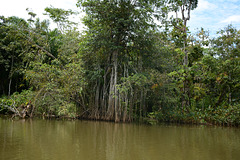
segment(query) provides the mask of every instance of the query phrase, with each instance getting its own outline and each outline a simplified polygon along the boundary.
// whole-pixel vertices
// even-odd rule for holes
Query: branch
[[[190,14],[192,3],[192,1],[190,0],[190,3],[188,7],[188,18],[187,16],[186,20],[190,20]]]
[[[15,106],[15,100],[14,102],[11,106],[5,105],[2,106],[8,109],[14,113],[15,113],[13,117],[12,118],[16,116],[17,115],[22,118],[23,117],[19,112],[17,108]]]
[[[56,59],[56,57],[54,56],[48,51],[39,45],[33,42],[31,38],[29,37],[27,37],[29,41],[30,42],[35,45],[36,45],[36,47],[40,49],[44,52],[49,56],[53,58],[54,59]]]
[[[15,29],[27,39],[25,40],[27,40],[33,44],[37,46],[36,47],[40,49],[44,52],[49,56],[53,58],[54,59],[56,59],[56,57],[54,56],[48,51],[39,45],[33,42],[33,39],[32,41],[31,37],[28,36],[23,33],[19,28],[24,28],[24,26],[17,26],[16,28],[18,29]],[[30,33],[30,31],[26,29],[22,29],[25,31],[29,33]],[[35,32],[32,33],[37,34]]]
[[[185,3],[180,6],[180,7],[182,15],[182,20],[185,20],[185,15],[184,14],[185,8],[184,7]]]

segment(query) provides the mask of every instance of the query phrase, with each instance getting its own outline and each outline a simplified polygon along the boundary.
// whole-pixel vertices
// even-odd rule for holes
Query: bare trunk
[[[132,121],[133,120],[132,116],[133,118],[133,104],[134,106],[133,99],[133,90],[131,89],[130,93],[130,97],[129,110],[129,120]]]
[[[183,65],[185,70],[187,69],[189,62],[188,53],[186,48],[187,46],[187,21],[190,20],[190,15],[191,7],[192,3],[190,1],[190,4],[185,4],[188,2],[184,1],[184,3],[181,7],[182,21],[183,19],[184,26],[183,31],[184,37],[183,48],[184,54]],[[182,105],[182,109],[184,112],[184,107],[189,105],[189,101],[186,98],[187,95],[188,97],[188,85],[186,80],[184,80],[183,83],[183,88]],[[185,10],[187,11],[187,15],[185,15]]]
[[[127,120],[127,111],[128,105],[128,101],[127,92],[125,95],[125,106],[123,116],[123,122],[126,122]]]
[[[127,120],[127,116],[128,102],[128,92],[127,90],[124,94],[124,100],[125,104],[123,114],[123,122],[129,121]],[[128,77],[128,70],[125,64],[124,66],[124,77]]]
[[[103,120],[104,119],[106,118],[106,106],[105,97],[104,94],[102,99],[101,100],[101,104],[102,110],[101,114],[102,112],[101,116]]]
[[[119,108],[118,103],[118,98],[117,83],[117,74],[118,70],[117,72],[118,63],[117,58],[118,60],[118,54],[116,50],[113,54],[114,66],[114,101],[115,117],[115,122],[119,122],[120,121],[119,117],[119,113],[118,108],[119,110],[118,106]]]
[[[8,96],[10,97],[11,92],[11,88],[12,76],[9,81],[9,87]]]
[[[93,118],[98,119],[99,119],[99,98],[100,94],[99,96],[100,92],[100,83],[101,82],[97,81],[97,86],[95,96],[95,108],[96,108],[94,112],[95,112],[95,116],[94,114],[95,117]]]
[[[12,55],[11,60],[11,65],[10,76],[9,85],[8,96],[10,96],[11,92],[11,85],[12,81],[13,69],[13,64],[14,60]]]
[[[112,71],[110,81],[109,95],[108,104],[107,119],[108,120],[112,120],[113,116],[114,107],[114,103],[113,99],[114,95],[114,85],[113,80],[114,76],[113,78],[114,74],[114,70],[112,68]]]
[[[104,76],[103,82],[104,81],[102,92],[101,106],[102,108],[102,118],[105,118],[106,114],[106,110],[105,99],[106,85],[106,73]]]
[[[185,68],[188,66],[188,54],[186,48],[186,39],[184,39],[184,43],[183,46],[184,44],[183,48],[185,56],[184,55],[184,60],[183,64]],[[185,34],[186,34],[186,33],[185,32]]]

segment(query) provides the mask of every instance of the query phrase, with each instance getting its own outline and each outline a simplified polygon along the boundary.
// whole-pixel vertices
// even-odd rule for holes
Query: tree
[[[0,62],[1,68],[0,72],[2,76],[1,77],[1,83],[2,81],[0,88],[3,95],[5,94],[9,96],[15,91],[19,91],[24,88],[25,83],[23,79],[23,74],[21,70],[23,68],[24,68],[23,58],[22,54],[25,52],[26,42],[25,37],[19,32],[18,31],[18,25],[21,25],[27,28],[28,26],[27,22],[24,20],[20,18],[15,17],[11,17],[7,18],[1,17],[0,22],[0,31],[1,29],[0,38],[1,36],[0,45]],[[9,87],[6,89],[5,85]]]
[[[179,49],[181,50],[177,49],[177,50],[182,57],[183,59],[182,67],[180,67],[180,71],[183,73],[182,76],[183,81],[182,82],[183,84],[181,88],[182,95],[181,99],[182,103],[182,108],[184,111],[184,107],[188,108],[190,104],[189,98],[190,90],[190,82],[188,78],[189,76],[189,51],[192,47],[189,47],[189,43],[188,30],[187,23],[190,19],[190,15],[191,11],[192,10],[196,8],[198,4],[198,0],[171,0],[167,1],[169,7],[169,11],[172,11],[176,13],[175,19],[172,15],[171,19],[171,23],[173,27],[171,33],[173,40],[175,43],[177,48],[181,48]],[[181,17],[182,18],[178,18],[178,14],[180,11]]]
[[[33,87],[35,93],[35,97],[33,101],[33,105],[36,106],[35,113],[41,113],[50,116],[65,116],[76,117],[77,106],[79,106],[79,102],[78,98],[82,91],[82,89],[85,84],[83,76],[84,71],[82,67],[82,63],[78,53],[79,47],[79,43],[81,40],[81,34],[75,29],[67,29],[63,26],[70,24],[66,16],[66,12],[60,8],[61,12],[54,13],[59,10],[55,8],[46,9],[51,13],[50,15],[57,23],[61,23],[60,29],[55,29],[51,30],[47,22],[49,21],[41,21],[38,19],[30,21],[31,25],[28,36],[32,44],[31,46],[35,49],[30,53],[25,55],[25,58],[31,59],[25,73],[25,77],[30,83],[31,87]],[[64,28],[64,32],[59,30]],[[57,17],[65,17],[62,19]]]
[[[53,21],[54,22],[56,23],[61,32],[62,32],[66,29],[70,28],[74,25],[77,24],[69,20],[69,17],[72,15],[77,14],[77,12],[75,12],[69,9],[70,10],[66,10],[59,8],[55,8],[51,6],[52,7],[47,7],[46,6],[44,15],[48,15]]]
[[[183,65],[186,66],[188,65],[188,53],[186,49],[187,45],[187,21],[191,20],[190,19],[190,14],[192,9],[193,11],[196,7],[197,9],[198,1],[199,0],[170,0],[169,3],[171,4],[172,10],[176,13],[176,17],[177,18],[173,19],[173,25],[175,29],[179,30],[180,34],[182,33],[183,35],[183,50],[185,54],[183,62]],[[180,11],[181,16],[180,20],[178,17],[178,13]]]
[[[230,25],[225,28],[219,31],[220,36],[216,38],[212,41],[213,49],[211,53],[212,55],[218,59],[219,65],[219,69],[218,78],[217,76],[218,82],[222,85],[218,87],[221,88],[220,93],[218,101],[216,105],[218,105],[222,103],[227,98],[228,103],[231,104],[233,99],[237,102],[237,97],[238,95],[237,90],[239,89],[238,84],[239,78],[238,74],[239,70],[238,63],[239,65],[240,53],[240,42],[240,32],[232,26]]]
[[[86,12],[86,16],[84,19],[84,24],[88,27],[87,34],[87,44],[84,61],[91,63],[86,65],[86,69],[93,74],[91,80],[94,76],[93,89],[97,93],[93,93],[92,100],[88,100],[90,104],[97,107],[90,107],[92,111],[92,117],[98,119],[100,114],[105,115],[103,119],[114,120],[118,122],[121,120],[131,120],[132,116],[132,104],[129,104],[129,100],[128,95],[133,96],[133,89],[120,93],[118,87],[120,84],[122,78],[126,78],[132,74],[141,72],[143,54],[148,54],[151,38],[151,33],[150,29],[153,28],[152,21],[153,5],[151,2],[126,0],[115,0],[111,1],[105,0],[101,1],[97,0],[92,0],[88,1],[82,0],[78,0],[78,6],[81,7]],[[102,98],[102,102],[98,101]],[[127,115],[128,108],[130,110]]]

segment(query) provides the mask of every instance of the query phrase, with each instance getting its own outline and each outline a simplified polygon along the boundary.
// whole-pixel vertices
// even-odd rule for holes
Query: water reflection
[[[214,160],[212,159],[224,160],[228,159],[237,160],[240,155],[240,130],[236,128],[206,127],[196,126],[169,126],[165,125],[159,126],[152,126],[128,124],[117,124],[104,122],[80,121],[30,120],[25,120],[13,121],[5,119],[0,119],[0,159],[9,160],[26,160],[30,159],[41,160],[64,160],[69,159],[73,160],[77,159],[90,160],[169,160]]]

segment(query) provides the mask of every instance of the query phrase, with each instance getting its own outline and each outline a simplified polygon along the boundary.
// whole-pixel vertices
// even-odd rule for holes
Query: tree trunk
[[[10,96],[11,92],[11,86],[12,80],[13,70],[13,66],[14,60],[12,55],[11,60],[11,66],[10,75],[9,79],[10,77],[9,84],[8,96]]]
[[[117,62],[118,57],[118,53],[116,50],[113,54],[114,68],[114,102],[115,118],[115,122],[119,122],[120,121],[119,117],[119,113],[118,108],[119,110],[118,106],[119,108],[118,103],[118,97],[117,82],[117,78],[118,74],[117,71],[118,73],[117,67],[118,69],[118,60]]]
[[[114,71],[112,67],[112,69],[110,81],[109,95],[108,102],[108,107],[107,116],[107,120],[111,120],[113,119],[114,105],[113,97],[115,96],[113,96],[114,92],[114,84],[113,80],[114,76]]]
[[[95,111],[94,117],[95,119],[99,119],[99,98],[100,94],[99,96],[100,92],[100,84],[99,80],[97,80],[97,84],[95,96],[95,107],[94,105],[95,109],[94,113]]]
[[[124,94],[124,98],[123,96],[125,104],[123,114],[123,122],[129,121],[127,120],[127,116],[128,102],[129,100],[128,95],[128,91],[125,91]],[[124,65],[124,77],[128,77],[128,67],[127,69],[126,65]]]
[[[188,5],[186,1],[185,0],[182,6],[181,5],[181,9],[182,19],[184,24],[183,29],[184,38],[183,47],[184,55],[183,64],[184,70],[186,70],[188,66],[189,61],[188,57],[188,53],[186,49],[187,43],[187,21],[190,20],[190,14],[192,2],[188,2],[190,3]],[[187,93],[189,89],[187,84],[186,79],[183,82],[183,88],[182,105],[182,110],[184,110],[184,107],[187,105],[189,105],[187,100],[186,97],[189,94]],[[187,12],[187,16],[185,16],[185,9]]]
[[[128,104],[128,100],[127,93],[125,93],[125,101],[124,99],[125,103],[125,106],[123,114],[123,122],[126,122],[127,120],[127,112]]]

